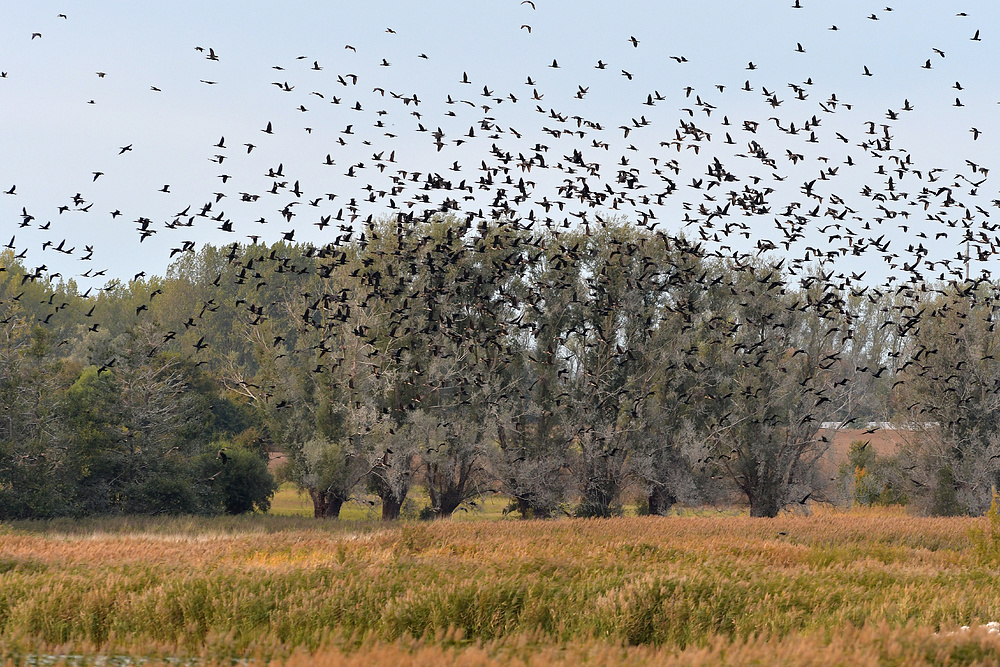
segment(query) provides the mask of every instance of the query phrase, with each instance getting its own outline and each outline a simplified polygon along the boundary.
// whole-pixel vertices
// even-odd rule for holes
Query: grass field
[[[313,505],[308,493],[300,490],[292,483],[284,482],[273,497],[269,514],[277,516],[313,516]],[[505,518],[504,510],[509,504],[509,498],[498,494],[482,496],[471,502],[464,503],[453,515],[453,520],[461,521],[497,520]],[[377,496],[360,495],[356,499],[344,504],[341,510],[340,519],[348,521],[378,521],[381,516],[381,505]],[[417,518],[420,509],[430,505],[428,494],[424,488],[418,486],[411,489],[403,508],[403,518]]]
[[[240,659],[299,665],[515,665],[762,664],[1000,664],[1000,637],[979,629],[955,632],[959,626],[1000,620],[1000,536],[986,519],[910,517],[895,510],[784,516],[771,520],[735,516],[631,517],[610,520],[381,522],[320,521],[292,516],[64,521],[0,525],[0,662],[15,665],[45,662],[90,663],[111,655],[114,663],[148,657],[152,664],[231,664]]]

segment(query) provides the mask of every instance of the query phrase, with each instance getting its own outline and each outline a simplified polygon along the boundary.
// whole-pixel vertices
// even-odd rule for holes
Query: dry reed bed
[[[984,520],[915,518],[887,512],[830,513],[763,520],[735,517],[638,518],[544,522],[348,524],[334,522],[169,520],[112,523],[19,525],[0,527],[0,655],[42,646],[112,646],[132,653],[165,646],[172,655],[292,657],[295,650],[311,652],[323,664],[349,664],[364,652],[401,653],[391,661],[403,664],[519,664],[563,664],[587,658],[586,651],[621,651],[620,659],[604,654],[591,664],[637,664],[643,650],[686,657],[684,663],[720,661],[729,650],[749,655],[804,646],[848,660],[847,648],[830,648],[843,633],[867,632],[866,649],[885,658],[887,637],[905,638],[899,651],[968,651],[970,656],[996,655],[996,640],[931,637],[935,630],[1000,619],[1000,593],[995,566],[971,548],[970,531]],[[463,638],[450,653],[433,637],[448,627]],[[364,646],[331,646],[331,636],[367,636]],[[419,636],[425,640],[401,646],[394,641]],[[533,650],[513,649],[524,636]],[[851,664],[865,664],[867,657],[852,654]]]
[[[923,627],[891,628],[884,624],[859,628],[847,627],[835,630],[827,636],[795,633],[781,637],[762,635],[736,640],[716,635],[703,645],[685,648],[638,646],[588,639],[567,643],[539,642],[536,637],[514,636],[487,642],[464,642],[461,633],[453,630],[418,639],[401,639],[391,643],[371,639],[331,641],[313,651],[298,649],[280,654],[260,649],[237,663],[275,667],[368,667],[372,665],[391,665],[395,667],[556,667],[586,665],[606,667],[633,667],[652,664],[664,666],[757,665],[793,665],[866,667],[880,665],[919,667],[926,665],[995,665],[1000,663],[1000,637],[978,630],[951,636],[940,636]],[[213,657],[207,653],[179,656],[175,647],[152,647],[141,656],[125,654],[108,645],[98,648],[80,647],[47,646],[21,647],[5,659],[5,667],[36,667],[40,664],[73,666],[142,664],[146,667],[176,667],[187,664],[202,667],[234,667],[233,657]]]

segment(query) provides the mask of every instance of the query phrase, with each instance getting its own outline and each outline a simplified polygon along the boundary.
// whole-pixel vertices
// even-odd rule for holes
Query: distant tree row
[[[266,509],[275,484],[265,466],[268,449],[287,454],[286,475],[311,494],[316,516],[337,516],[343,504],[365,492],[381,498],[383,519],[397,518],[413,485],[426,486],[432,516],[445,517],[481,493],[504,493],[520,516],[607,516],[620,512],[627,490],[639,490],[650,513],[663,514],[674,505],[745,499],[753,516],[773,516],[786,506],[820,499],[817,462],[828,445],[819,427],[824,422],[892,421],[916,429],[912,444],[891,460],[872,462],[856,451],[857,469],[842,476],[856,502],[903,498],[937,513],[981,512],[1000,476],[1000,368],[995,330],[997,287],[985,282],[864,289],[820,267],[787,266],[771,257],[712,257],[684,238],[617,221],[558,232],[504,220],[488,223],[447,216],[422,222],[391,219],[370,222],[357,236],[347,228],[327,247],[238,245],[181,252],[165,276],[110,283],[97,293],[80,294],[74,282],[52,283],[7,253],[0,262],[0,517],[36,517],[101,513],[236,512]]]

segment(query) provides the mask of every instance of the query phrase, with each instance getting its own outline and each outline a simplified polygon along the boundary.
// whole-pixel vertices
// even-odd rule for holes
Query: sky
[[[435,206],[447,197],[458,200],[463,211],[488,210],[501,186],[511,198],[522,178],[529,194],[516,208],[557,225],[619,214],[698,238],[719,252],[755,252],[773,242],[775,253],[801,258],[851,243],[866,250],[831,258],[835,270],[887,281],[916,259],[929,280],[954,267],[970,233],[983,255],[971,271],[990,270],[998,192],[988,179],[1000,136],[998,81],[1000,6],[983,0],[886,4],[856,0],[551,2],[207,2],[136,3],[95,0],[0,2],[0,242],[21,254],[26,265],[87,286],[165,272],[172,256],[205,243],[272,242],[292,233],[293,240],[327,244],[368,217]],[[627,195],[616,211],[566,199],[562,210],[545,206],[585,179],[589,187]],[[706,217],[746,188],[766,193],[767,207]],[[508,168],[513,183],[478,188],[483,166]],[[420,191],[429,172],[473,189]],[[733,178],[707,191],[713,164],[722,165]],[[573,168],[574,150],[593,170]],[[623,172],[642,187],[625,192]],[[861,145],[889,135],[888,145]]]

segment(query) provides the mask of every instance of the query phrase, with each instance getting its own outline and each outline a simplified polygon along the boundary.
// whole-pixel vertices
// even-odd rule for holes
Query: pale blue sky
[[[780,1],[632,2],[490,2],[181,2],[42,1],[0,3],[0,109],[0,191],[16,185],[15,195],[0,195],[0,230],[3,244],[13,235],[29,266],[44,264],[67,277],[106,267],[113,276],[164,272],[170,250],[185,241],[227,243],[257,234],[270,241],[295,227],[297,240],[331,241],[337,225],[320,232],[311,224],[358,198],[363,216],[385,213],[388,197],[368,205],[366,184],[385,191],[396,168],[476,182],[481,161],[496,166],[489,147],[531,157],[536,142],[547,145],[546,161],[553,165],[577,148],[602,167],[596,187],[613,186],[623,155],[651,193],[663,189],[652,161],[679,160],[678,191],[654,209],[662,227],[678,229],[686,208],[706,203],[704,191],[689,186],[716,156],[741,179],[730,187],[739,190],[755,175],[774,188],[773,214],[793,202],[814,206],[798,189],[825,168],[840,166],[836,179],[816,185],[826,208],[834,194],[872,227],[872,239],[884,233],[902,253],[910,243],[925,243],[936,257],[953,257],[960,245],[956,233],[932,242],[941,221],[926,221],[921,205],[909,217],[873,222],[879,204],[859,194],[865,185],[882,190],[886,177],[875,173],[887,161],[859,148],[870,122],[890,125],[895,147],[905,148],[914,169],[944,168],[949,186],[957,172],[979,181],[964,161],[989,167],[1000,138],[997,38],[1000,6],[989,2],[907,2],[898,6],[855,1]],[[724,243],[750,248],[759,239],[779,239],[772,214],[735,218],[752,236],[726,238]],[[198,217],[192,228],[166,229],[163,224],[190,205],[192,213],[224,193],[210,212],[231,221],[233,233],[220,231],[220,222]],[[544,197],[555,200],[566,172],[536,169],[522,175],[538,183],[523,211]],[[681,119],[713,135],[698,153],[660,145],[674,139]],[[554,137],[543,129],[578,129],[551,117],[550,110],[600,123],[582,138]],[[963,201],[980,221],[998,192],[986,182]],[[778,131],[771,116],[800,127],[815,114],[821,119],[816,141]],[[828,242],[820,229],[833,219],[812,219],[792,256]],[[759,161],[743,158],[749,140],[757,140],[777,162],[778,182]],[[264,174],[281,163],[289,187],[298,180],[303,194],[265,194],[275,181]],[[889,271],[878,252],[844,264],[854,270]],[[135,219],[148,217],[157,233],[140,244]],[[372,154],[394,152],[397,162],[379,173]],[[42,242],[65,240],[73,256],[42,249]],[[852,106],[829,113],[819,106],[833,95]],[[929,184],[908,174],[901,188],[913,194]],[[624,136],[620,127],[642,116],[651,123]],[[471,210],[489,205],[494,193],[477,191]],[[282,220],[278,210],[298,198],[293,221]],[[437,152],[431,132],[441,127],[447,147]],[[92,262],[78,261],[84,244],[95,246]],[[742,130],[745,119],[762,123],[757,135]],[[481,131],[484,116],[504,131]],[[766,101],[764,88],[782,101],[776,108]],[[36,219],[21,229],[22,208]],[[365,163],[354,178],[344,175],[355,163]],[[801,86],[807,98],[799,101],[789,83]],[[642,104],[657,91],[664,98],[652,106]],[[240,201],[243,192],[261,196],[254,202]],[[396,198],[401,203],[417,192],[411,188]],[[477,135],[455,145],[472,126]],[[420,99],[417,107],[391,95]],[[794,165],[787,150],[804,158]],[[260,132],[271,121],[274,134]],[[728,131],[737,145],[724,144]]]

